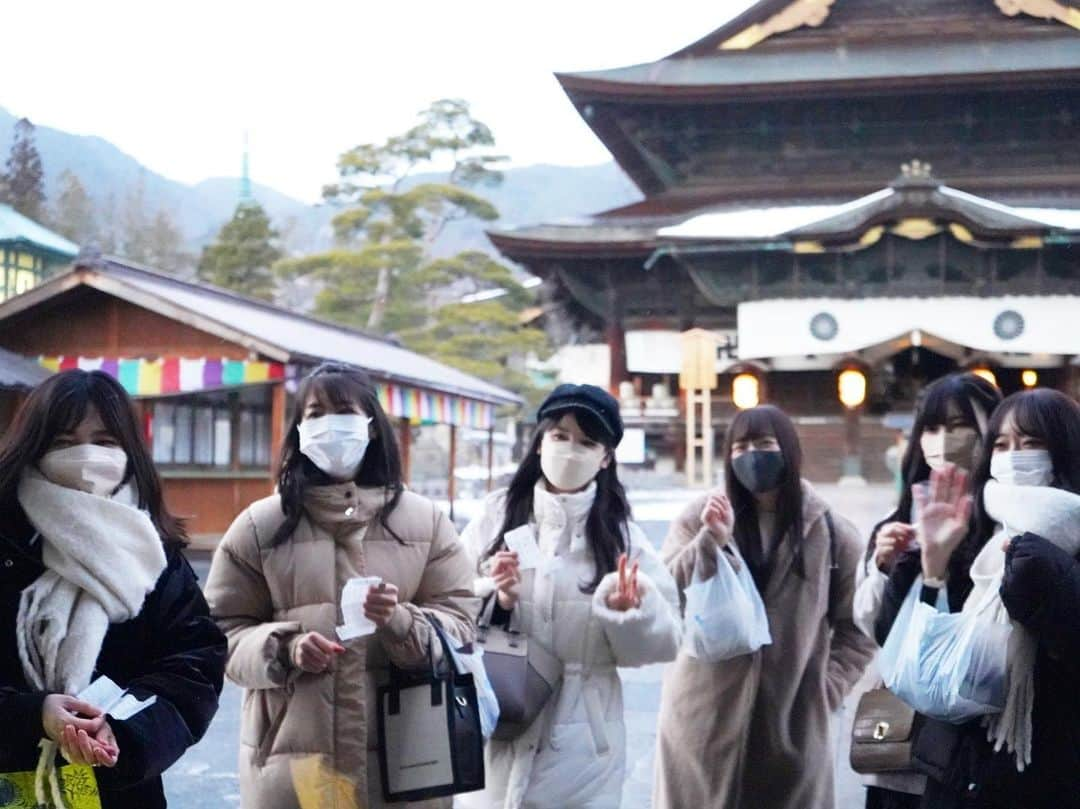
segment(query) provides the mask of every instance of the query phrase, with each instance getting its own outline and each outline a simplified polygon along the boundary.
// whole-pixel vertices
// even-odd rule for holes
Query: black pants
[[[920,796],[873,786],[867,786],[866,809],[919,809],[922,798]]]

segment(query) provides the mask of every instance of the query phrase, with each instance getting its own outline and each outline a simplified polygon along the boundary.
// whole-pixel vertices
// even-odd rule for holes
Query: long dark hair
[[[776,406],[766,404],[740,411],[732,421],[726,433],[724,470],[726,490],[735,514],[734,538],[748,565],[759,590],[764,590],[772,566],[766,561],[759,525],[757,506],[754,494],[740,483],[734,472],[731,449],[735,442],[775,436],[785,461],[783,477],[778,488],[774,546],[785,540],[793,543],[796,571],[805,579],[805,569],[802,555],[803,523],[803,497],[801,477],[802,449],[795,427],[789,416]]]
[[[580,587],[582,593],[593,593],[605,575],[616,570],[619,556],[628,550],[627,525],[631,518],[631,509],[624,489],[618,477],[616,464],[613,457],[607,467],[600,470],[596,478],[596,496],[586,520],[585,530],[587,546],[595,564],[594,578]],[[535,486],[542,476],[539,452],[543,435],[558,424],[558,418],[545,418],[538,423],[525,456],[514,475],[506,492],[504,522],[485,555],[486,559],[505,547],[504,536],[506,532],[528,523],[533,514],[533,498]],[[574,409],[573,414],[585,435],[590,439],[603,445],[612,456],[615,448],[610,435],[600,421],[588,411]]]
[[[389,418],[379,402],[375,387],[364,372],[354,367],[339,363],[326,363],[319,366],[300,383],[291,419],[284,438],[277,473],[278,490],[285,519],[272,538],[271,545],[275,546],[288,540],[295,530],[303,513],[304,492],[310,486],[326,485],[334,482],[300,451],[298,426],[303,419],[307,401],[314,392],[335,407],[357,404],[372,418],[373,436],[354,478],[358,486],[384,488],[388,497],[378,516],[379,521],[391,535],[400,540],[385,522],[398,503],[404,490],[400,454],[395,432]]]
[[[876,543],[876,535],[880,527],[890,522],[910,523],[912,515],[912,485],[930,479],[930,470],[921,447],[921,438],[924,431],[946,425],[948,421],[950,405],[954,405],[967,423],[973,426],[979,434],[981,445],[985,444],[986,437],[983,433],[992,413],[1002,400],[1002,394],[997,387],[979,375],[968,372],[952,373],[935,381],[924,389],[916,407],[915,417],[907,447],[901,462],[901,489],[896,509],[873,527],[866,555],[867,560],[872,559]],[[981,419],[976,413],[975,407],[981,408]]]
[[[34,389],[23,404],[0,442],[0,507],[8,514],[22,514],[17,497],[17,489],[24,470],[37,464],[59,435],[74,430],[85,417],[90,407],[96,408],[106,429],[116,440],[129,459],[124,483],[134,479],[139,508],[147,511],[163,543],[168,547],[181,547],[187,544],[187,536],[181,520],[169,512],[164,501],[161,482],[146,445],[133,402],[120,384],[112,377],[102,372],[71,369],[54,374]]]
[[[1041,388],[1013,393],[1000,404],[990,421],[980,457],[972,476],[972,491],[975,496],[974,529],[954,555],[961,569],[968,570],[973,559],[994,533],[996,523],[986,512],[982,490],[989,479],[993,447],[1006,418],[1011,414],[1019,432],[1044,441],[1051,459],[1054,475],[1050,485],[1075,493],[1080,493],[1080,405],[1061,392],[1051,389]]]

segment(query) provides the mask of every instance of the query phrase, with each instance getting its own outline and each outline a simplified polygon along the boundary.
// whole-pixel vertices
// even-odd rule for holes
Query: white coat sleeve
[[[874,624],[883,602],[885,589],[888,578],[877,566],[872,559],[868,560],[864,558],[859,561],[856,579],[856,589],[853,601],[853,620],[858,629],[870,638],[874,638]]]
[[[505,499],[505,491],[500,491],[490,494],[485,501],[484,511],[470,521],[460,536],[470,560],[473,569],[476,573],[473,586],[474,594],[480,598],[485,598],[495,590],[494,583],[491,577],[485,574],[487,565],[481,561],[499,529],[503,518],[502,505]]]
[[[618,587],[618,572],[609,573],[601,581],[593,597],[592,610],[603,630],[618,666],[631,667],[675,660],[681,640],[682,627],[678,591],[673,577],[639,527],[630,523],[631,560],[639,563],[638,581],[641,592],[640,606],[624,611],[611,610],[605,600]]]

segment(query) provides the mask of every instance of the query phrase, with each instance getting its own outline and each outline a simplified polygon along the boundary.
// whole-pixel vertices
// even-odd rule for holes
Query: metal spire
[[[248,133],[245,129],[243,140],[242,173],[240,180],[239,195],[239,204],[243,205],[254,202],[249,170],[249,148]]]

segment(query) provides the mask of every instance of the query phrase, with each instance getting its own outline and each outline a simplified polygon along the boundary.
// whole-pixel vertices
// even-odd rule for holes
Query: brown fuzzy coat
[[[804,483],[804,535],[802,546],[806,577],[801,579],[794,564],[793,544],[786,539],[780,545],[764,598],[773,642],[756,653],[717,663],[704,663],[682,652],[666,673],[661,704],[653,809],[832,809],[834,803],[831,716],[858,679],[877,647],[856,628],[851,617],[856,567],[863,547],[856,530],[848,521],[833,513],[836,573],[830,574],[830,540],[825,515],[827,505]],[[690,504],[670,529],[661,552],[681,590],[691,583],[696,567],[707,577],[715,572],[716,541],[700,521],[705,496]],[[830,579],[832,583],[833,623],[829,624]]]
[[[343,484],[309,490],[302,519],[289,540],[272,548],[269,541],[283,519],[277,495],[254,503],[237,518],[217,550],[205,590],[211,612],[229,639],[228,677],[246,689],[241,730],[240,779],[243,809],[372,809],[383,805],[377,755],[376,685],[386,681],[388,661],[406,669],[426,665],[430,628],[421,611],[435,613],[446,630],[464,643],[472,640],[476,600],[472,596],[473,570],[449,520],[428,500],[406,491],[387,520],[398,539],[371,517],[381,504],[381,492]],[[332,671],[318,675],[297,671],[290,663],[290,645],[302,632],[315,631],[336,641],[335,627],[341,623],[340,594],[347,579],[361,575],[377,575],[399,587],[399,607],[388,625],[373,635],[347,642]],[[410,806],[449,806],[448,799]]]

